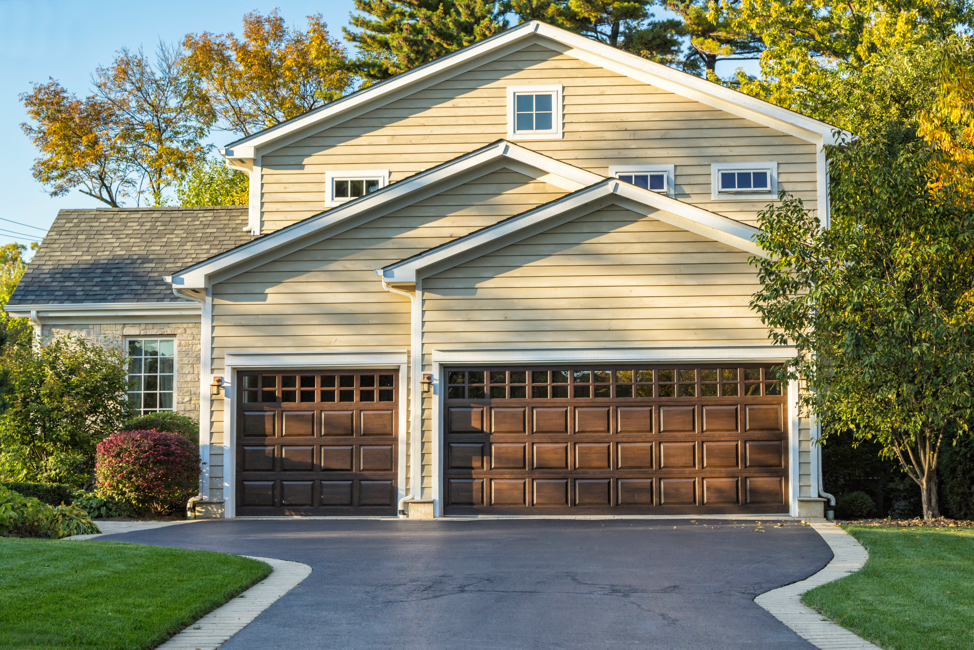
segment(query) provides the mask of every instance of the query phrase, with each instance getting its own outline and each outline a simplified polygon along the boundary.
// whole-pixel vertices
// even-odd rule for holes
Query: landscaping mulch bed
[[[974,528],[974,521],[966,520],[957,520],[944,517],[927,520],[921,518],[905,519],[875,519],[845,520],[837,521],[836,523],[849,526],[878,526],[902,528]]]

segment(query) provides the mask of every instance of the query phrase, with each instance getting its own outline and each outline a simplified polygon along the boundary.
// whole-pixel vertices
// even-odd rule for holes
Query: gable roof
[[[206,288],[214,277],[221,280],[304,247],[312,243],[421,200],[438,186],[481,168],[506,167],[526,173],[545,172],[539,179],[572,192],[600,181],[603,177],[505,141],[501,140],[390,185],[370,194],[340,205],[176,272],[168,279],[175,288],[188,290]]]
[[[567,54],[663,89],[818,144],[833,142],[836,127],[690,74],[642,58],[539,21],[529,21],[367,88],[352,93],[336,101],[255,134],[230,143],[222,152],[228,159],[250,160],[256,157],[258,147],[263,153],[288,143],[308,129],[330,126],[352,118],[356,109],[372,103],[381,104],[417,90],[424,84],[429,86],[480,64],[476,60],[545,39],[561,46]]]
[[[414,284],[418,279],[453,267],[545,231],[612,203],[619,203],[625,207],[628,202],[658,210],[653,216],[661,221],[757,255],[763,255],[762,249],[754,242],[754,238],[760,231],[756,228],[660,194],[614,179],[605,180],[529,211],[481,229],[412,257],[375,271],[388,284]]]
[[[186,303],[173,294],[171,286],[162,279],[164,275],[250,240],[253,236],[244,230],[248,220],[248,206],[227,207],[123,209],[61,210],[8,302],[8,307],[21,307],[29,305],[112,303]]]

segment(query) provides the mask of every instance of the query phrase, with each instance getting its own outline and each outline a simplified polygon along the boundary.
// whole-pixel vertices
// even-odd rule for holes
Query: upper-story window
[[[508,139],[550,139],[562,137],[562,86],[522,86],[508,87]]]
[[[641,166],[614,166],[609,168],[609,175],[623,181],[645,189],[667,195],[672,197],[674,193],[674,165],[645,165]]]
[[[777,164],[772,162],[764,163],[725,163],[712,165],[712,196],[713,200],[752,199],[758,199],[775,198],[777,194]]]
[[[331,207],[362,197],[384,187],[388,184],[389,172],[385,170],[369,171],[326,172],[326,206]]]
[[[127,340],[128,362],[129,360],[127,393],[131,408],[140,414],[162,411],[170,411],[174,409],[175,378],[175,340],[156,338],[136,338]]]

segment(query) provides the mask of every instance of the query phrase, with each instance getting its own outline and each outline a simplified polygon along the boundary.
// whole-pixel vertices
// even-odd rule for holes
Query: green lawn
[[[109,542],[0,538],[0,648],[42,650],[58,648],[112,650],[153,648],[173,634],[268,575],[271,567],[263,563],[232,555]]]
[[[853,575],[817,588],[805,594],[802,601],[850,630],[888,650],[974,649],[974,529],[896,528],[850,526],[845,529],[867,548],[870,557],[864,568]]]

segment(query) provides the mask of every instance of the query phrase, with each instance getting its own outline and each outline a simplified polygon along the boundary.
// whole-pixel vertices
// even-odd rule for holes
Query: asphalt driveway
[[[831,551],[814,530],[796,523],[787,524],[696,520],[543,520],[401,521],[253,520],[240,519],[211,521],[104,537],[100,539],[273,557],[310,564],[314,572],[223,646],[226,650],[403,648],[410,649],[656,649],[813,648],[752,601],[757,594],[808,577],[830,561]]]

